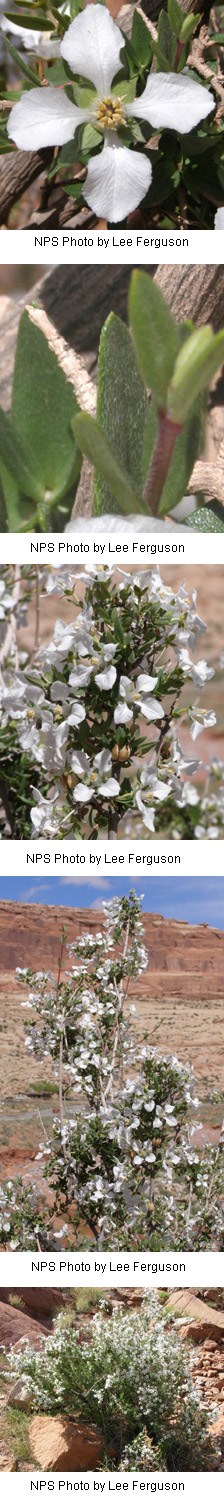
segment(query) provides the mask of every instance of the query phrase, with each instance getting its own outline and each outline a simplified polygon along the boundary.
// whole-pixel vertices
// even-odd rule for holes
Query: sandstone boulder
[[[93,1427],[81,1424],[75,1421],[67,1420],[61,1416],[54,1418],[42,1415],[33,1417],[29,1427],[29,1436],[30,1446],[37,1466],[42,1470],[68,1470],[81,1472],[94,1470],[102,1466],[104,1451],[103,1439],[99,1431]]]
[[[52,1287],[36,1287],[16,1287],[16,1289],[8,1288],[0,1288],[0,1302],[10,1303],[11,1297],[21,1299],[23,1312],[39,1320],[43,1319],[46,1326],[56,1314],[59,1309],[62,1310],[66,1303],[64,1292]]]
[[[9,1348],[21,1342],[23,1338],[27,1338],[35,1346],[40,1347],[42,1336],[48,1335],[48,1328],[42,1324],[41,1325],[34,1319],[24,1313],[24,1310],[4,1303],[0,1303],[0,1351],[2,1346]]]
[[[180,1334],[183,1339],[191,1339],[198,1343],[204,1341],[208,1338],[220,1342],[224,1339],[224,1311],[217,1310],[204,1303],[191,1289],[175,1291],[173,1296],[169,1296],[169,1314],[171,1311],[174,1317],[180,1318]]]

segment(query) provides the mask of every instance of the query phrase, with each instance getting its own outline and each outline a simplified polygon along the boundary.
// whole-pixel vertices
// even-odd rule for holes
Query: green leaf
[[[184,43],[188,42],[193,35],[200,20],[201,22],[201,17],[200,13],[195,14],[186,16],[183,18],[181,30],[180,35],[180,40]]]
[[[135,98],[136,94],[137,78],[136,74],[128,79],[123,79],[113,86],[111,93],[113,98],[117,97],[126,102],[131,103]]]
[[[0,456],[0,471],[2,495],[4,503],[5,516],[7,520],[7,529],[10,531],[16,531],[19,526],[21,514],[20,505],[20,494],[18,484],[16,480],[5,466]]]
[[[148,412],[148,404],[146,390],[139,373],[131,335],[122,320],[111,313],[102,329],[99,350],[97,417],[100,426],[111,445],[115,457],[140,490],[142,486],[142,450],[143,438]],[[97,512],[113,512],[115,501],[103,478],[95,477],[95,497],[97,505]]]
[[[80,458],[73,439],[72,422],[77,405],[73,384],[68,379],[59,363],[54,351],[40,328],[34,322],[28,312],[24,312],[20,323],[16,351],[13,387],[12,414],[15,427],[38,478],[41,494],[49,508],[65,494],[80,474]]]
[[[195,330],[184,343],[178,354],[168,394],[169,409],[171,416],[176,422],[181,423],[192,403],[197,397],[201,390],[208,386],[224,361],[224,329],[214,336],[211,326],[205,326],[199,330]]]
[[[157,56],[159,67],[162,67],[160,59],[163,59],[166,71],[172,70],[175,57],[176,47],[176,39],[173,34],[173,30],[169,20],[169,16],[165,11],[161,10],[159,15],[158,28]]]
[[[82,199],[83,191],[83,184],[79,182],[79,183],[70,182],[66,180],[66,184],[63,180],[61,186],[68,196],[73,197],[76,201],[80,201]]]
[[[39,482],[32,469],[30,462],[26,454],[26,449],[23,445],[9,416],[0,407],[0,457],[3,464],[28,497],[33,498],[35,502],[41,502],[43,497],[42,489],[40,487]]]
[[[83,412],[76,417],[73,423],[74,432],[80,448],[104,479],[111,493],[112,497],[116,499],[120,513],[125,514],[143,512],[143,501],[128,476],[123,470],[114,456],[110,444],[93,417]]]
[[[160,290],[150,275],[139,270],[135,270],[131,279],[129,299],[130,322],[136,351],[137,360],[142,378],[148,386],[152,388],[160,404],[165,405],[168,387],[171,380],[180,342],[179,332],[170,310]]]
[[[198,457],[202,441],[203,433],[204,405],[201,395],[187,418],[180,435],[177,437],[165,484],[162,493],[159,506],[159,515],[170,514],[185,494],[194,464]],[[157,406],[154,398],[150,405],[148,421],[144,438],[143,459],[144,481],[146,481],[157,437],[158,421]]]
[[[6,507],[6,503],[1,474],[1,461],[0,463],[0,532],[4,533],[8,532],[9,526],[7,515]]]
[[[34,72],[24,61],[21,54],[11,42],[7,34],[4,32],[4,44],[8,49],[13,59],[20,71],[29,81],[31,83],[40,88],[40,81],[38,71]]]
[[[131,42],[139,66],[144,68],[150,63],[152,56],[152,50],[150,34],[146,25],[142,17],[137,10],[135,10],[132,23]]]
[[[24,12],[20,10],[15,16],[15,11],[7,10],[5,14],[7,18],[19,27],[31,29],[32,31],[39,30],[48,32],[53,29],[50,26],[49,19],[46,18],[46,14],[35,10],[31,13],[27,8]]]
[[[195,529],[202,532],[224,532],[224,509],[223,512],[223,522],[215,513],[211,508],[202,506],[194,511],[185,522],[190,529],[194,528]]]
[[[177,0],[168,0],[168,16],[171,28],[177,39],[181,36],[180,35],[183,19],[183,13],[181,8],[177,2]]]

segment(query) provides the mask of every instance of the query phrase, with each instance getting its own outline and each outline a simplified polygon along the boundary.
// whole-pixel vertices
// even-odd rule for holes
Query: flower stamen
[[[113,99],[111,96],[97,103],[96,116],[99,123],[103,129],[112,130],[125,124],[125,118],[122,109],[122,102],[120,98]]]

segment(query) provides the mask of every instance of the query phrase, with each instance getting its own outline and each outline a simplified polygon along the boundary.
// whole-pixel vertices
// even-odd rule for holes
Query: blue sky
[[[0,877],[0,899],[16,901],[23,903],[81,907],[99,907],[103,899],[107,900],[115,895],[128,894],[132,885],[139,896],[144,892],[143,911],[160,912],[163,916],[182,919],[194,924],[206,922],[212,926],[224,928],[224,879],[220,877],[185,877],[181,878],[145,877],[136,878],[116,876],[112,878],[78,879],[44,877],[35,879],[26,877]]]

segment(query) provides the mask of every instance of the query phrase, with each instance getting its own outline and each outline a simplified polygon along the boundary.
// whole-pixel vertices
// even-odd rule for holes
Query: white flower
[[[56,787],[52,790],[51,799],[45,799],[37,789],[32,788],[33,794],[36,800],[36,806],[31,808],[32,832],[34,836],[38,835],[50,837],[56,837],[58,830],[58,825],[59,807],[62,806],[60,799],[60,787]]]
[[[89,802],[93,799],[96,792],[105,797],[109,797],[118,796],[120,789],[119,782],[111,776],[112,764],[112,759],[110,753],[107,749],[103,749],[95,758],[92,763],[87,755],[83,753],[73,755],[71,761],[71,766],[74,773],[86,776],[86,782],[78,783],[75,787],[74,793],[75,801],[85,804]]]
[[[159,801],[164,801],[169,794],[171,789],[171,783],[159,780],[155,772],[150,765],[141,772],[140,782],[144,792],[145,802],[143,799],[140,790],[136,791],[135,802],[138,809],[142,815],[145,826],[150,831],[154,832],[154,809],[147,805],[151,798],[155,798]]]
[[[206,681],[211,679],[214,675],[214,668],[208,666],[205,660],[198,661],[195,665],[190,658],[188,649],[181,648],[178,655],[178,661],[185,674],[190,677],[198,688],[202,687]]]
[[[131,679],[125,675],[120,677],[119,690],[119,696],[121,700],[115,707],[114,716],[114,724],[129,724],[133,718],[133,704],[136,704],[139,709],[142,716],[150,722],[163,718],[164,710],[161,704],[155,698],[146,696],[155,686],[158,678],[149,676],[145,673],[138,676],[136,682],[136,688],[132,683]]]
[[[119,89],[112,93],[112,82],[121,71],[122,65],[120,56],[124,42],[122,33],[104,6],[91,4],[72,21],[62,41],[60,51],[71,71],[86,78],[93,83],[96,93],[88,107],[74,105],[64,90],[51,87],[27,91],[13,107],[8,120],[8,135],[19,148],[34,150],[42,147],[62,145],[71,140],[78,126],[89,123],[106,136],[102,152],[94,154],[89,163],[85,186],[85,199],[95,213],[114,223],[123,219],[141,202],[151,184],[152,170],[149,160],[144,153],[124,147],[116,132],[133,118],[148,122],[156,130],[164,127],[182,133],[188,133],[214,109],[214,100],[207,90],[185,74],[151,73],[142,95],[129,104],[119,94]]]
[[[224,206],[221,206],[216,212],[215,216],[214,225],[215,229],[221,230],[224,229]]]
[[[192,741],[195,741],[197,737],[201,734],[203,729],[206,728],[213,727],[216,723],[216,716],[214,711],[201,708],[192,709],[189,709],[189,717],[194,721],[192,722],[191,737]]]

